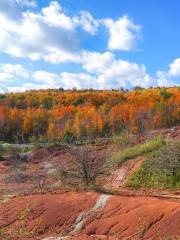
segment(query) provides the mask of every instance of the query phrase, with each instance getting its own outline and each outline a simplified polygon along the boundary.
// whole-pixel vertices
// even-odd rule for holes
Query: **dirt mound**
[[[135,197],[115,196],[100,194],[90,192],[84,193],[65,192],[61,194],[54,194],[34,195],[16,198],[7,203],[0,206],[0,232],[2,239],[10,238],[15,239],[44,239],[48,240],[63,239],[80,239],[84,240],[99,239],[164,239],[173,236],[180,236],[180,202],[173,200],[163,199],[148,197]],[[61,235],[65,238],[60,238]]]

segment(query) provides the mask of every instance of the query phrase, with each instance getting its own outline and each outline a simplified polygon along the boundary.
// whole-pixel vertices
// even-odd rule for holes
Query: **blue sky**
[[[89,1],[81,0],[62,0],[58,1],[42,0],[0,0],[0,92],[13,91],[23,91],[29,89],[54,88],[62,87],[66,89],[74,87],[79,88],[87,88],[91,87],[99,89],[107,89],[123,87],[126,88],[131,88],[137,85],[142,87],[157,86],[172,86],[180,84],[180,33],[179,29],[180,21],[179,8],[180,10],[180,4],[179,0],[153,0],[149,1],[139,0],[93,0]]]

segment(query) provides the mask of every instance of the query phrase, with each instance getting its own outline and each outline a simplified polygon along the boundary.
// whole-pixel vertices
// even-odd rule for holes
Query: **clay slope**
[[[93,193],[93,192],[81,193],[68,192],[60,194],[48,194],[34,195],[16,198],[7,203],[0,206],[0,239],[69,239],[156,239],[166,239],[171,236],[180,236],[180,202],[172,200],[148,197],[134,197],[116,196]],[[60,238],[60,236],[66,236],[66,238]]]
[[[105,181],[105,179],[102,181],[107,183],[103,184],[105,188],[110,189],[116,190],[120,190],[126,183],[129,178],[133,173],[139,169],[144,160],[144,157],[136,157],[138,158],[128,160],[125,162],[120,166],[115,169]]]

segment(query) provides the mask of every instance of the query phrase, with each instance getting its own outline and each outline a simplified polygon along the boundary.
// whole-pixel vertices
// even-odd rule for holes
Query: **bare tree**
[[[95,163],[95,156],[88,146],[80,146],[79,147],[75,147],[72,151],[75,158],[75,162],[77,163],[77,169],[78,173],[85,183],[88,184],[94,182],[96,178],[99,173],[99,168]]]

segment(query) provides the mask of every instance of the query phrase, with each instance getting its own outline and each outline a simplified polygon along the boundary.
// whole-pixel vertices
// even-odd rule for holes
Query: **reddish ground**
[[[74,156],[68,146],[52,146],[54,147],[42,148],[28,155],[25,172],[31,176],[27,182],[16,182],[8,183],[4,180],[9,173],[8,170],[13,168],[12,159],[8,158],[4,161],[0,161],[0,240],[19,240],[34,240],[57,236],[66,236],[66,238],[48,238],[45,240],[90,240],[94,239],[117,240],[121,239],[126,240],[136,240],[140,239],[159,240],[169,240],[169,236],[178,237],[173,239],[180,239],[180,191],[172,192],[166,191],[157,193],[153,190],[133,190],[125,188],[125,184],[128,178],[133,172],[139,168],[143,160],[142,157],[127,161],[109,176],[102,176],[102,185],[108,189],[118,191],[118,195],[107,197],[94,192],[81,193],[67,192],[55,194],[51,193],[47,194],[36,194],[32,195],[32,193],[41,190],[36,188],[39,183],[39,179],[43,179],[44,185],[43,191],[60,191],[61,187],[66,183],[51,176],[59,169],[64,169],[70,171],[76,171],[77,165],[74,161]],[[89,153],[92,157],[95,165],[98,164],[103,165],[106,159],[118,147],[111,144],[100,144],[98,145],[90,145],[90,149]],[[142,136],[142,140],[159,135],[170,138],[180,139],[180,127],[170,129],[154,130]],[[66,180],[75,183],[79,183],[80,179],[76,177]],[[28,196],[19,197],[25,193]],[[161,197],[152,197],[159,194]],[[164,194],[165,199],[161,198]],[[96,206],[98,201],[99,206]]]
[[[21,172],[28,174],[29,178],[26,182],[18,182],[14,181],[10,182],[6,182],[6,179],[10,174],[9,168],[10,169],[14,170],[14,160],[8,156],[4,161],[0,161],[0,202],[4,195],[17,195],[35,191],[39,188],[39,181],[43,180],[43,188],[52,190],[63,187],[64,183],[60,179],[56,178],[56,176],[60,170],[67,170],[73,172],[77,172],[77,164],[74,160],[74,157],[69,146],[63,145],[56,146],[48,147],[47,149],[43,148],[38,149],[28,155],[26,163],[25,162],[26,169]],[[109,154],[113,152],[114,146],[110,144],[99,144],[97,145],[90,145],[89,148],[90,152],[89,152],[94,160],[94,164],[98,164],[102,165]],[[66,180],[68,185],[68,181],[75,184],[81,182],[81,178],[71,178]]]
[[[180,236],[180,202],[173,200],[148,197],[133,197],[109,196],[105,201],[106,196],[90,192],[83,192],[79,193],[69,192],[59,194],[50,194],[34,195],[16,198],[7,203],[0,206],[0,226],[2,239],[7,239],[4,237],[10,237],[10,239],[42,239],[48,236],[62,236],[75,235],[74,239],[93,239],[93,235],[96,235],[96,239],[102,239],[106,236],[112,237],[111,239],[166,239],[173,236]]]
[[[122,188],[125,184],[126,183],[128,178],[130,177],[132,173],[139,169],[139,168],[144,160],[144,158],[142,157],[137,157],[137,158],[130,160],[128,160],[112,172],[112,173],[108,178],[104,179],[105,182],[104,187],[108,189],[118,190],[122,189]]]

